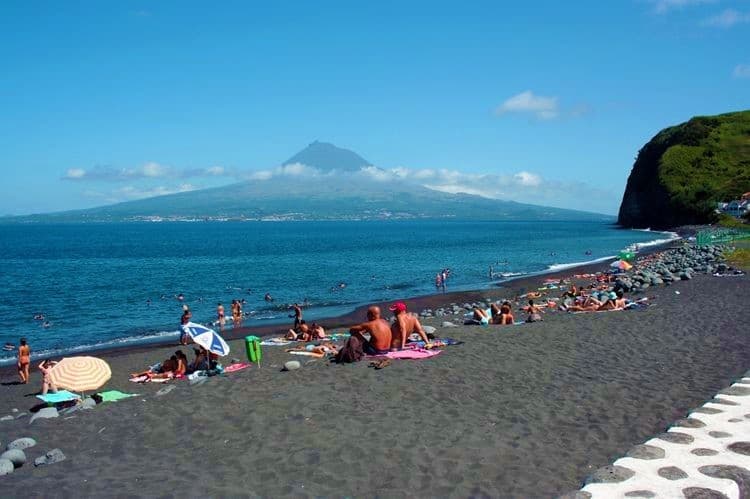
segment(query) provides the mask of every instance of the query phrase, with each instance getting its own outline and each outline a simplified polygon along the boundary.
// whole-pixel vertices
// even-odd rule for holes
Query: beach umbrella
[[[617,260],[611,263],[610,266],[617,269],[626,271],[631,269],[632,265],[626,261],[621,259],[622,260]]]
[[[64,358],[50,369],[49,374],[50,380],[58,387],[64,388],[76,392],[84,392],[98,389],[106,383],[111,377],[111,370],[108,364],[101,359],[87,356],[80,356],[78,357],[70,357]]]
[[[182,326],[183,331],[189,335],[193,340],[197,344],[205,349],[209,352],[221,356],[225,356],[229,354],[230,348],[224,339],[217,333],[211,329],[199,324],[190,322]]]

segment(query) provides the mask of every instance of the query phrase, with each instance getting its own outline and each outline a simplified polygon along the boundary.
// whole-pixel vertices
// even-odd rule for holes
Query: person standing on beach
[[[223,330],[225,323],[225,312],[222,303],[218,303],[217,306],[217,317],[220,328],[220,330]]]
[[[430,340],[422,327],[420,322],[416,315],[407,312],[406,304],[402,302],[397,302],[389,307],[389,310],[395,313],[396,320],[391,327],[392,340],[391,343],[391,349],[401,350],[405,347],[406,341],[409,336],[416,332],[425,343],[426,345],[430,345]]]
[[[240,300],[233,300],[232,307],[233,324],[235,328],[240,327],[242,319],[242,306]]]
[[[381,312],[379,306],[370,306],[367,311],[367,322],[362,323],[351,327],[349,331],[352,336],[358,338],[361,342],[365,353],[371,355],[381,355],[390,352],[392,336],[390,324],[381,317]],[[363,333],[369,333],[370,337],[369,341],[363,337]]]
[[[301,323],[302,319],[302,310],[298,303],[294,303],[293,307],[294,311],[294,328],[297,328],[300,323]]]
[[[183,305],[183,313],[180,320],[181,324],[180,331],[181,331],[180,340],[180,345],[188,345],[188,335],[184,328],[190,321],[192,317],[191,311],[187,305]]]
[[[17,364],[19,376],[23,384],[28,383],[29,379],[30,353],[30,347],[28,346],[25,338],[20,338],[20,345],[18,349],[18,362]]]

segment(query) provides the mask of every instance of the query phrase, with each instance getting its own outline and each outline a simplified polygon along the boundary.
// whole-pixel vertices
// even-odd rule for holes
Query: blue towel
[[[80,396],[65,390],[62,390],[55,393],[49,393],[45,395],[37,395],[36,397],[41,400],[49,404],[53,404],[73,400],[79,399]]]

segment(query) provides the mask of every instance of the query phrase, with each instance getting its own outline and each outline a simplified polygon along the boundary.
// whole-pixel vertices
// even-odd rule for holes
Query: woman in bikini
[[[22,384],[27,384],[29,380],[30,352],[30,347],[28,346],[25,338],[20,338],[20,345],[18,351],[18,364],[17,362],[18,371]]]

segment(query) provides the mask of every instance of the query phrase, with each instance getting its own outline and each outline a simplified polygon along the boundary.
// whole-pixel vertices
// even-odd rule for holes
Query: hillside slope
[[[685,123],[662,130],[641,149],[629,177],[619,212],[618,223],[626,227],[670,228],[681,225],[710,223],[715,220],[714,209],[717,201],[733,199],[750,190],[750,110],[707,117],[695,117]]]

